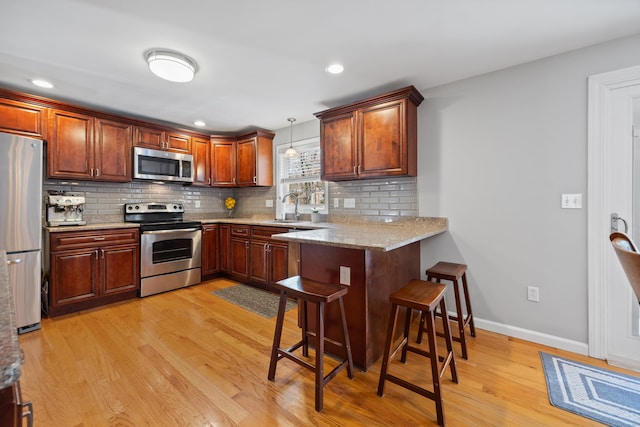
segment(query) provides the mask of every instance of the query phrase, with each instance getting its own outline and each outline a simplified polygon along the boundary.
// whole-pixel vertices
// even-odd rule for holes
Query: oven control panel
[[[166,203],[151,202],[147,203],[142,203],[124,204],[125,214],[134,213],[184,213],[184,208],[183,204],[179,203]]]

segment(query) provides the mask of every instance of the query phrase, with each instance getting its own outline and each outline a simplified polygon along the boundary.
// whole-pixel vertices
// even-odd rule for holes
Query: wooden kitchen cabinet
[[[219,263],[220,271],[226,273],[230,273],[230,260],[229,252],[230,244],[230,224],[219,224]]]
[[[236,138],[211,136],[211,164],[212,186],[221,187],[273,186],[273,150],[272,141],[275,134],[265,131],[256,131],[249,134],[243,135]]]
[[[101,119],[82,114],[59,110],[52,110],[49,124],[48,153],[48,177],[54,179],[74,179],[119,182],[131,182],[131,147],[132,125],[115,121]]]
[[[168,130],[158,128],[141,126],[135,126],[133,145],[153,149],[191,154],[191,136],[175,132]]]
[[[207,139],[193,137],[192,142],[192,154],[193,158],[194,180],[192,184],[194,186],[211,186],[211,166],[210,141]]]
[[[50,316],[55,316],[135,297],[139,288],[139,230],[134,228],[126,229],[60,232],[49,233],[50,249],[49,291],[48,299]]]
[[[245,225],[234,225],[236,224],[230,226],[230,239],[229,252],[230,274],[236,279],[240,281],[247,281],[250,276],[250,243],[249,226]]]
[[[4,132],[14,134],[37,138],[46,138],[47,134],[47,129],[48,109],[44,107],[36,105],[9,99],[0,98],[0,132]]]
[[[423,100],[422,96],[412,85],[410,87],[391,92],[348,105],[334,108],[314,114],[320,119],[320,142],[323,155],[321,175],[322,179],[332,181],[366,179],[390,176],[417,176],[417,108]]]
[[[201,250],[202,256],[202,265],[201,269],[203,277],[217,273],[220,271],[219,238],[219,224],[202,224],[202,246]]]
[[[265,285],[270,288],[278,281],[287,277],[288,251],[288,243],[279,241],[271,240],[273,234],[285,233],[290,230],[283,228],[252,226],[250,243],[251,253],[250,281]]]

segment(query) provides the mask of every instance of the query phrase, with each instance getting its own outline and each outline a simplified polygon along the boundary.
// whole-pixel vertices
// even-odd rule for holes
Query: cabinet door
[[[212,186],[234,186],[236,183],[236,145],[234,141],[225,140],[212,140],[211,150],[212,158]]]
[[[224,272],[230,272],[230,263],[229,259],[230,249],[230,224],[219,224],[219,264],[220,270]]]
[[[250,271],[250,280],[257,282],[267,284],[269,280],[268,255],[268,242],[260,240],[251,240],[250,245],[251,252],[250,257],[251,262]]]
[[[179,152],[189,154],[191,153],[191,137],[187,135],[180,134],[174,133],[168,133],[165,147],[169,151]]]
[[[193,186],[209,186],[211,183],[211,172],[210,149],[210,141],[207,139],[193,138],[192,143],[192,150],[194,170],[194,177]]]
[[[237,154],[237,176],[236,184],[239,186],[255,186],[257,181],[256,170],[256,138],[251,138],[238,141],[236,150]]]
[[[218,230],[218,225],[203,225],[202,238],[202,276],[210,275],[218,272],[220,269],[218,250],[219,245]]]
[[[131,182],[131,174],[132,126],[128,124],[100,119],[95,120],[96,127],[94,149],[94,162],[95,166],[94,177],[98,180],[116,182]]]
[[[109,295],[139,288],[139,272],[138,249],[138,245],[127,245],[129,246],[110,247],[106,247],[99,250],[101,258],[101,274],[103,282],[102,295]]]
[[[355,115],[351,113],[331,117],[323,118],[320,125],[321,139],[321,151],[323,154],[321,175],[323,180],[351,180],[357,178],[357,145]]]
[[[85,300],[97,298],[99,294],[98,281],[98,249],[90,249],[86,250],[66,251],[51,254],[50,279],[50,303],[53,307],[77,302]]]
[[[271,241],[269,247],[270,269],[270,284],[273,284],[288,277],[288,244],[284,242],[277,242]]]
[[[406,141],[404,133],[404,101],[395,101],[363,109],[359,112],[359,126],[361,130],[359,163],[358,168],[358,174],[360,178],[377,177],[391,175],[403,175],[407,173],[407,162]]]
[[[136,126],[134,132],[134,139],[133,146],[139,146],[154,149],[163,150],[165,143],[165,132],[157,129],[138,126]]]
[[[247,280],[249,277],[249,239],[244,239],[230,238],[230,273],[239,280]]]
[[[39,138],[46,138],[47,120],[47,110],[46,108],[17,101],[5,99],[0,99],[0,132],[4,132]]]
[[[93,125],[94,121],[93,117],[57,110],[53,110],[50,125],[47,153],[48,173],[49,178],[92,179],[94,174],[93,155]]]

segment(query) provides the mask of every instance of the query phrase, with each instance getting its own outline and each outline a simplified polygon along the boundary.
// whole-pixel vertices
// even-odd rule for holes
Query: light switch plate
[[[267,199],[265,202],[265,207],[269,208],[273,207],[273,200],[271,199]]]
[[[340,206],[340,202],[338,198],[335,198],[334,201],[334,208],[339,208]]]
[[[199,200],[195,200],[195,208],[200,208],[201,206],[201,201]]]
[[[564,209],[582,209],[582,196],[581,192],[576,194],[562,194],[562,198],[561,207]]]
[[[340,266],[340,284],[348,286],[350,286],[350,267],[342,266]]]

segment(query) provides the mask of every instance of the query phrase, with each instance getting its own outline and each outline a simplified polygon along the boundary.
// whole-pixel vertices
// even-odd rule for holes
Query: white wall
[[[437,260],[461,261],[469,265],[469,276],[475,316],[487,327],[499,331],[526,331],[552,336],[575,343],[587,343],[587,121],[587,76],[640,64],[640,37],[632,37],[580,50],[426,90],[418,88],[426,98],[419,110],[419,172],[418,183],[419,215],[424,216],[447,216],[450,221],[450,232],[422,242],[422,265],[427,268]],[[561,193],[583,193],[583,210],[560,209]],[[540,303],[526,301],[527,285],[540,287]]]

